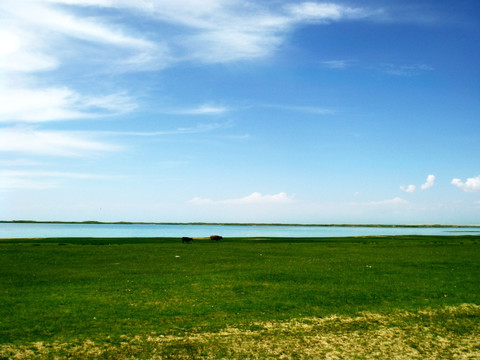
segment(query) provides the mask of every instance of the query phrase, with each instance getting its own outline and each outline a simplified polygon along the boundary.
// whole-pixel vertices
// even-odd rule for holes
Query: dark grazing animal
[[[193,241],[193,238],[189,237],[182,237],[182,243],[189,243]]]
[[[210,242],[214,241],[218,241],[222,239],[223,239],[223,237],[218,235],[211,235],[210,238]]]

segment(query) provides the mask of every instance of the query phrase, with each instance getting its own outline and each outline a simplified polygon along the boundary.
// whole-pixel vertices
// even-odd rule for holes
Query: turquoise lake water
[[[57,237],[181,237],[185,236],[194,237],[207,237],[213,234],[217,234],[226,237],[337,237],[360,236],[399,235],[480,235],[480,227],[462,227],[458,228],[446,227],[359,227],[323,226],[240,225],[186,225],[180,224],[168,225],[160,224],[156,225],[146,224],[62,224],[20,223],[0,223],[0,238],[34,238]]]

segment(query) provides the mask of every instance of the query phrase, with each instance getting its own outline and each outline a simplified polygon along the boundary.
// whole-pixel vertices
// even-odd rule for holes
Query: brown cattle
[[[193,238],[189,237],[182,237],[182,243],[189,243],[193,241]]]
[[[222,239],[223,239],[223,237],[218,235],[211,235],[210,238],[210,242],[214,241],[218,241]]]

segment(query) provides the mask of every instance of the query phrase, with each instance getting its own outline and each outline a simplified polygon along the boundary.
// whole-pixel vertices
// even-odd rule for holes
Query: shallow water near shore
[[[178,237],[186,236],[197,237],[205,237],[213,234],[217,234],[227,237],[255,237],[259,236],[272,237],[339,237],[362,236],[400,235],[480,235],[480,227],[453,227],[449,226],[421,227],[417,226],[407,227],[363,226],[338,226],[268,225],[256,225],[180,224],[99,224],[77,223],[0,223],[0,238],[35,238],[58,237]]]

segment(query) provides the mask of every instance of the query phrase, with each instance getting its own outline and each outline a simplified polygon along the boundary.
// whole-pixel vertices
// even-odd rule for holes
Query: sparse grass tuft
[[[480,357],[480,305],[464,304],[460,306],[434,310],[425,310],[414,313],[402,311],[397,311],[389,315],[384,315],[373,313],[362,313],[355,317],[333,315],[323,318],[292,319],[287,321],[257,322],[255,330],[243,328],[229,327],[217,332],[199,332],[193,331],[180,336],[121,336],[118,343],[102,343],[88,340],[65,343],[48,343],[38,342],[22,346],[0,345],[0,358],[33,359],[67,358],[98,359],[195,359],[199,358],[210,359],[374,359],[382,358],[395,359],[444,359],[451,358],[474,359]],[[448,322],[461,323],[466,317],[475,319],[474,325],[461,334],[451,330],[442,323],[431,320],[441,318]]]

